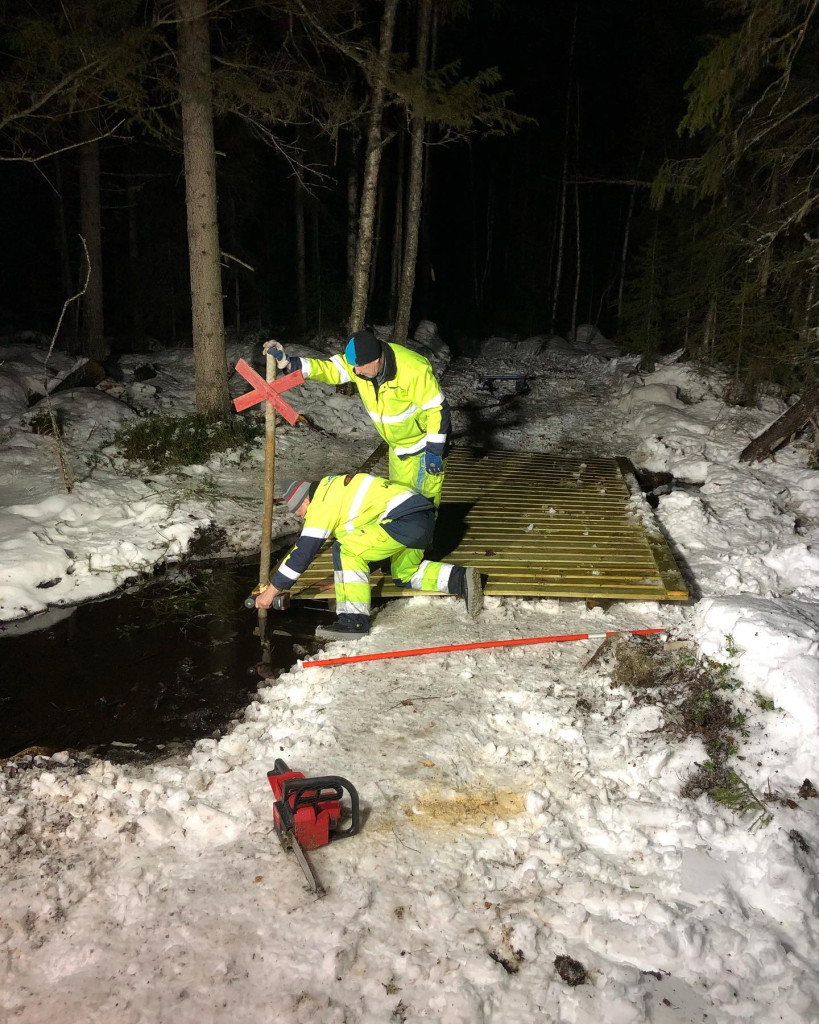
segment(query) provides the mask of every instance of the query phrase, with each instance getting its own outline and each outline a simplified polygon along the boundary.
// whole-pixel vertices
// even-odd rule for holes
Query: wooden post
[[[265,402],[265,448],[264,471],[264,498],[260,558],[259,586],[265,586],[269,583],[271,562],[273,499],[275,468],[276,428],[276,411],[271,402]],[[259,632],[262,648],[262,661],[266,663],[270,661],[270,643],[266,635],[267,609],[259,609]],[[266,379],[269,384],[275,381],[277,368],[275,360],[269,351],[270,342],[265,346],[266,364]]]

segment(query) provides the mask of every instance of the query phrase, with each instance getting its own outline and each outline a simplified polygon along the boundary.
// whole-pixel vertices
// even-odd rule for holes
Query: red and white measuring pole
[[[303,662],[303,667],[321,667],[434,654],[497,648],[594,639],[601,639],[620,634],[641,636],[666,633],[668,629],[660,628],[646,628],[648,629],[615,630],[597,634],[570,634],[531,638],[520,638],[449,645],[365,654],[353,656],[307,661]]]

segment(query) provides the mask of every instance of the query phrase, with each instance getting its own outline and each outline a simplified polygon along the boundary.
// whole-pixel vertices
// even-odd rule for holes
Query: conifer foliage
[[[672,254],[661,266],[656,259],[657,243],[651,232],[644,233],[643,254],[632,277],[626,324],[633,347],[652,359],[657,296],[662,284],[666,342],[728,366],[733,371],[733,398],[749,401],[762,381],[774,380],[797,392],[814,376],[818,349],[819,297],[816,286],[819,257],[816,174],[819,169],[819,64],[815,58],[819,44],[818,0],[714,0],[723,20],[722,36],[698,64],[687,82],[688,109],[678,129],[687,152],[681,157],[665,161],[654,183],[652,197],[655,208],[663,207],[666,247]]]

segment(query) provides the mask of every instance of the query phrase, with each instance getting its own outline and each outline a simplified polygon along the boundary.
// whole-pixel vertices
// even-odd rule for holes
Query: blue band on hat
[[[350,365],[355,366],[356,364],[355,339],[351,336],[345,349],[345,359]]]

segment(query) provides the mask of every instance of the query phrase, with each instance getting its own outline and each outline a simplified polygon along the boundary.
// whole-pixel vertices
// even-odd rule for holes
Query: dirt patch
[[[639,703],[653,703],[662,707],[667,730],[682,738],[697,736],[701,738],[710,757],[720,761],[737,752],[738,736],[748,735],[745,715],[735,709],[730,695],[741,686],[731,675],[730,666],[705,657],[697,657],[693,648],[688,645],[669,647],[655,637],[620,637],[613,648],[611,673],[614,684],[630,689]]]

